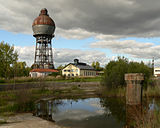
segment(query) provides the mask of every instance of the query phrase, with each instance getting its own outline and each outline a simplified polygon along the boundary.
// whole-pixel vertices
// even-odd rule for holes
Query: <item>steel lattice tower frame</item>
[[[52,37],[48,36],[40,35],[36,37],[36,43],[35,56],[34,65],[39,65],[35,68],[43,68],[41,69],[45,68],[54,69],[53,57],[52,46],[52,41],[51,43]]]
[[[39,15],[34,21],[32,25],[32,28],[34,33],[33,35],[36,39],[35,57],[34,62],[34,68],[37,69],[54,69],[53,57],[52,44],[52,38],[54,37],[55,25],[54,21],[49,17],[47,9],[43,8],[45,9],[42,9]]]

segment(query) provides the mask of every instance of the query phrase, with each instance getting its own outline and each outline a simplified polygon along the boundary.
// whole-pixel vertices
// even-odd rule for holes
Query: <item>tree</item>
[[[65,67],[63,65],[59,65],[57,68],[59,70],[61,70]]]
[[[119,58],[115,61],[110,61],[106,66],[104,72],[103,80],[103,84],[107,86],[107,88],[115,88],[119,86],[123,86],[125,85],[124,74],[127,73],[143,73],[145,76],[144,85],[147,85],[150,77],[151,77],[152,73],[152,69],[146,65],[142,62],[141,63],[135,62],[129,62],[128,59],[127,59],[123,57],[117,57]]]
[[[10,72],[12,72],[12,68],[15,63],[16,63],[18,59],[18,55],[16,51],[14,51],[14,46],[10,46],[10,45],[6,43],[5,44],[3,40],[0,44],[0,77],[3,77],[7,78],[11,77],[12,73]]]
[[[95,63],[95,61],[93,61],[91,66],[95,69],[96,68]]]
[[[95,66],[96,70],[99,70],[100,68],[100,63],[97,61],[96,60]]]
[[[104,68],[100,67],[100,63],[98,61],[94,62],[96,61],[92,62],[92,65],[91,66],[97,71],[102,71],[103,69]]]
[[[31,68],[27,67],[26,62],[16,62],[13,66],[13,70],[14,76],[20,77],[23,76],[28,76],[29,74],[29,70],[30,72]]]

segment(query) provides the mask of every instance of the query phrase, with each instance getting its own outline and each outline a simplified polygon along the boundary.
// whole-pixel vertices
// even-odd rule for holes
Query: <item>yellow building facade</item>
[[[78,63],[80,62],[76,59],[73,61],[76,63],[71,63],[69,64],[65,67],[64,68],[62,71],[62,75],[65,76],[69,77],[82,76],[87,77],[85,76],[91,77],[92,76],[96,76],[96,72],[93,67],[90,66],[84,63]]]
[[[62,75],[65,76],[80,76],[80,69],[75,66],[71,64],[69,64],[69,65],[65,67],[62,71]]]

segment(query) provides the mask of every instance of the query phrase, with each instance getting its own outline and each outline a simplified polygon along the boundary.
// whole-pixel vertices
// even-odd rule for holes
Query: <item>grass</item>
[[[60,98],[64,96],[71,98],[74,98],[74,94],[75,96],[78,94],[85,94],[79,87],[75,86],[71,86],[70,88],[62,89],[48,89],[43,86],[39,88],[27,89],[15,90],[1,91],[0,92],[0,115],[7,116],[11,114],[22,112],[33,112],[35,109],[35,101],[41,99],[41,98],[50,97],[58,97]]]
[[[12,79],[8,79],[0,78],[0,83],[6,85],[4,84],[13,83],[25,83],[44,81],[48,81],[63,82],[99,82],[101,81],[101,77],[69,77],[71,78],[57,77],[57,78],[53,76],[49,76],[42,78],[41,76],[41,78],[25,77],[17,77],[13,79],[12,77]]]
[[[101,87],[101,92],[103,97],[125,97],[126,93],[126,91],[125,87],[120,87],[113,89],[107,89],[104,85],[102,89]]]
[[[148,88],[143,90],[143,96],[146,97],[155,97],[160,98],[160,87],[158,86],[153,87],[149,86]]]
[[[112,89],[107,89],[104,85],[103,88],[101,90],[103,96],[110,97],[125,97],[126,93],[126,88],[124,87],[120,87]],[[155,87],[148,86],[147,89],[143,89],[143,97],[149,98],[153,97],[158,98],[160,98],[160,86],[153,86]]]
[[[6,124],[8,122],[5,120],[0,120],[0,124]]]
[[[0,115],[5,115],[5,114],[7,115],[12,113],[13,114],[17,112],[30,112],[34,111],[34,101],[42,97],[48,96],[52,94],[53,94],[53,92],[49,90],[45,89],[31,89],[27,90],[25,89],[21,89],[23,90],[18,90],[2,91],[0,93]]]
[[[128,114],[127,120],[129,121],[128,125],[131,127],[136,128],[160,128],[160,114],[159,110],[156,110],[148,111],[148,109],[143,109],[141,110],[140,108],[133,106],[135,107],[130,106],[133,108],[129,110],[131,111],[127,111],[129,115]]]

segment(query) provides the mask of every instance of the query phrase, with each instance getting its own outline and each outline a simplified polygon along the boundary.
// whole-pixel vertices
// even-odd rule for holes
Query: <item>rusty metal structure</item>
[[[48,12],[46,8],[45,8],[41,10],[39,16],[34,20],[32,25],[33,35],[36,39],[35,57],[34,64],[34,69],[54,69],[53,56],[52,47],[52,43],[51,41],[54,36],[55,26],[55,24],[53,20],[49,17]]]
[[[144,75],[141,73],[127,73],[129,74],[125,74],[125,80],[127,84],[126,91],[126,104],[131,105],[137,105],[141,104],[142,98],[142,83],[144,79]]]

